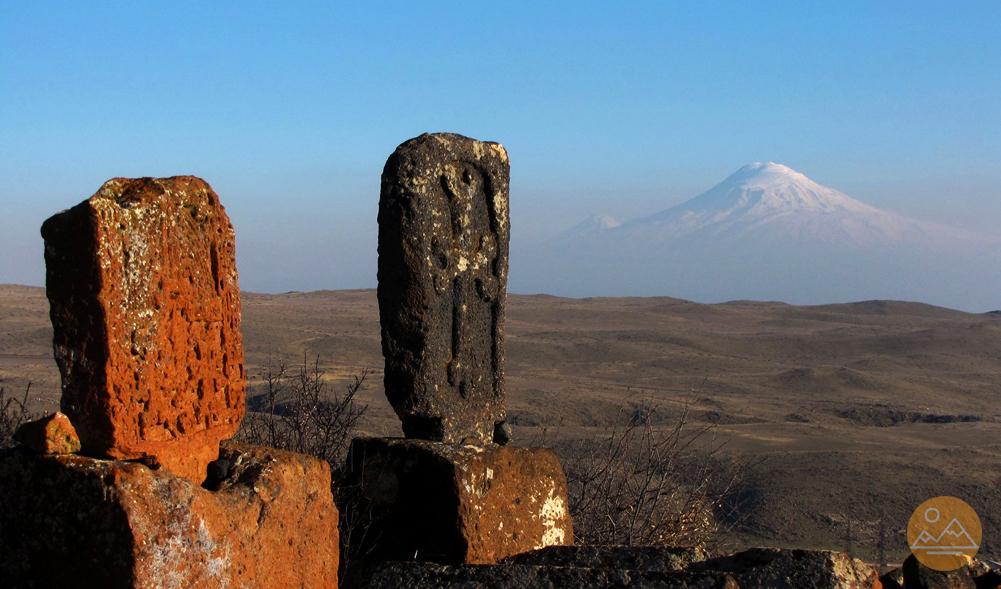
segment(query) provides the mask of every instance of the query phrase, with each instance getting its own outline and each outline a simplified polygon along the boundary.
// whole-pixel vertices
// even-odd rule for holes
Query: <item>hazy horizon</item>
[[[595,213],[631,220],[663,211],[709,189],[749,161],[780,161],[824,184],[881,209],[991,235],[1001,223],[1001,50],[997,46],[1001,5],[980,1],[953,8],[918,1],[905,10],[853,1],[835,7],[710,5],[667,7],[661,5],[552,7],[443,5],[433,8],[398,3],[378,11],[306,3],[294,8],[239,4],[177,7],[169,3],[81,6],[66,2],[39,7],[7,2],[0,28],[0,91],[2,200],[0,283],[42,284],[45,275],[39,226],[45,218],[90,196],[109,177],[196,174],[217,190],[236,227],[241,285],[252,292],[275,292],[374,287],[376,270],[376,216],[381,166],[397,144],[424,131],[452,131],[505,144],[511,156],[512,292],[528,292],[529,251]],[[610,275],[593,294],[630,293]],[[984,289],[992,283],[971,275],[969,289]],[[987,278],[1001,276],[1001,268],[986,265]]]

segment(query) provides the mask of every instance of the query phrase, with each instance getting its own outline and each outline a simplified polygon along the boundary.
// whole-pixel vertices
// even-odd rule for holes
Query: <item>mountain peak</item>
[[[770,161],[750,163],[742,167],[711,189],[681,206],[694,211],[712,210],[719,213],[738,212],[754,215],[769,215],[778,212],[805,211],[829,213],[838,211],[871,212],[872,208],[836,190],[820,185],[802,173],[782,164]]]
[[[784,164],[768,161],[770,162],[753,162],[742,167],[725,180],[724,183],[731,180],[739,183],[759,185],[796,183],[807,185],[812,188],[821,186],[803,174]]]
[[[753,162],[745,165],[738,170],[740,172],[746,172],[751,173],[765,170],[782,171],[797,173],[791,168],[783,164],[771,161],[765,162]]]

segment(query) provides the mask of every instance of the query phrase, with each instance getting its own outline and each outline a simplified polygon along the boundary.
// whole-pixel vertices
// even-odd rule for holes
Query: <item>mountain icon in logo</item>
[[[936,536],[925,530],[921,531],[917,539],[910,547],[913,551],[922,550],[927,551],[932,554],[962,554],[967,550],[975,550],[979,547],[962,524],[957,518],[953,518],[945,529]]]

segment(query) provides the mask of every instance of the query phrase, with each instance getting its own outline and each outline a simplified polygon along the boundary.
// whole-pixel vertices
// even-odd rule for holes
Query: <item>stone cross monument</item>
[[[573,544],[566,478],[556,454],[547,448],[514,447],[505,420],[503,323],[505,310],[509,239],[509,161],[503,146],[453,134],[425,134],[401,144],[389,158],[383,170],[379,214],[378,289],[387,396],[402,421],[405,438],[355,438],[350,446],[345,471],[346,488],[357,489],[356,508],[367,515],[367,535],[381,540],[347,568],[362,572],[373,563],[406,560],[486,564],[541,547]]]
[[[504,407],[504,319],[508,265],[509,227],[508,209],[509,165],[506,151],[499,143],[483,142],[455,134],[424,134],[400,145],[388,160],[383,171],[379,215],[378,295],[382,330],[386,394],[401,420],[406,437],[454,443],[507,443],[509,436]]]
[[[47,271],[46,285],[54,334],[54,352],[62,377],[62,408],[78,430],[85,454],[129,460],[143,460],[199,482],[205,479],[207,465],[218,457],[220,441],[234,436],[245,413],[244,359],[240,326],[240,294],[236,270],[234,230],[216,194],[205,181],[188,175],[170,178],[111,179],[90,199],[47,220],[42,227]]]

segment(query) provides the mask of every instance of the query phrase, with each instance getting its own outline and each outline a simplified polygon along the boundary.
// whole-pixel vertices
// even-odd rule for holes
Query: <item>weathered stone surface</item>
[[[965,566],[952,571],[942,572],[926,567],[911,554],[904,562],[902,567],[905,589],[976,589],[976,585],[969,567]]]
[[[974,577],[975,585],[977,589],[997,589],[1001,588],[1001,573],[993,571],[989,571]]]
[[[512,556],[502,561],[507,564],[546,566],[597,568],[613,568],[654,572],[681,572],[694,563],[703,561],[709,558],[707,551],[700,547],[623,546],[552,546]]]
[[[81,444],[75,429],[67,416],[59,411],[40,419],[20,425],[14,436],[15,440],[31,451],[42,454],[72,454],[78,452],[81,448]]]
[[[734,555],[710,559],[695,563],[687,569],[691,572],[711,571],[732,574],[740,587],[803,588],[826,589],[878,589],[881,585],[877,571],[873,566],[839,552],[758,548],[738,553]]]
[[[163,470],[153,470],[139,463],[101,460],[75,455],[37,456],[16,448],[0,453],[0,586],[8,589],[89,586],[107,588],[221,588],[228,587],[285,588],[289,587],[330,588],[337,587],[338,551],[338,515],[331,496],[329,466],[316,458],[253,446],[224,445],[221,454],[229,466],[226,478],[215,482],[213,492]]]
[[[969,572],[975,579],[992,571],[991,565],[986,562],[977,558],[972,558],[968,567]]]
[[[912,556],[906,563],[912,584],[905,583],[904,568],[900,567],[886,573],[880,579],[883,585],[883,589],[906,589],[910,587],[915,587],[919,589],[927,587],[971,587],[969,577],[977,589],[1001,589],[1001,574],[992,570],[986,562],[974,558],[969,566],[958,570],[944,573],[932,570],[922,565]]]
[[[495,565],[447,565],[425,562],[391,562],[379,566],[362,586],[371,589],[396,589],[400,587],[419,587],[423,589],[451,588],[474,589],[523,589],[556,588],[593,589],[603,588],[630,589],[736,589],[756,587],[738,585],[732,576],[726,574],[628,570],[624,569],[503,564]],[[790,588],[812,587],[809,585],[785,585]]]
[[[219,441],[234,435],[245,411],[245,390],[234,231],[222,206],[209,184],[193,176],[167,178],[111,179],[88,200],[47,220],[42,227],[47,269],[46,286],[54,332],[54,348],[63,383],[62,409],[76,425],[85,454],[122,459],[144,459],[200,483],[205,477],[205,466],[217,457]]]
[[[508,559],[498,565],[446,565],[424,562],[394,562],[383,564],[374,571],[367,586],[373,589],[396,587],[531,588],[538,587],[629,588],[812,589],[878,589],[880,585],[875,569],[842,553],[795,550],[755,549],[720,558],[692,561],[686,566],[673,568],[689,558],[697,558],[704,554],[696,550],[620,547],[605,548],[587,547],[548,548]],[[680,561],[664,558],[667,554],[683,557]],[[656,551],[665,551],[659,558]]]
[[[567,507],[566,481],[556,455],[548,450],[496,446],[457,446],[421,440],[360,438],[353,441],[348,456],[348,483],[359,494],[360,512],[370,514],[372,521],[368,535],[378,539],[371,555],[372,562],[392,560],[427,560],[448,563],[493,563],[508,556],[547,546],[571,544],[573,540],[572,526]]]
[[[895,568],[889,571],[888,571],[881,576],[880,580],[883,589],[903,589],[904,585],[903,573],[900,568]]]
[[[405,436],[454,443],[505,442],[510,432],[504,427],[504,325],[509,243],[509,161],[503,146],[453,134],[426,134],[401,144],[387,161],[382,177],[379,217],[378,295],[382,330],[386,394],[402,421]]]

